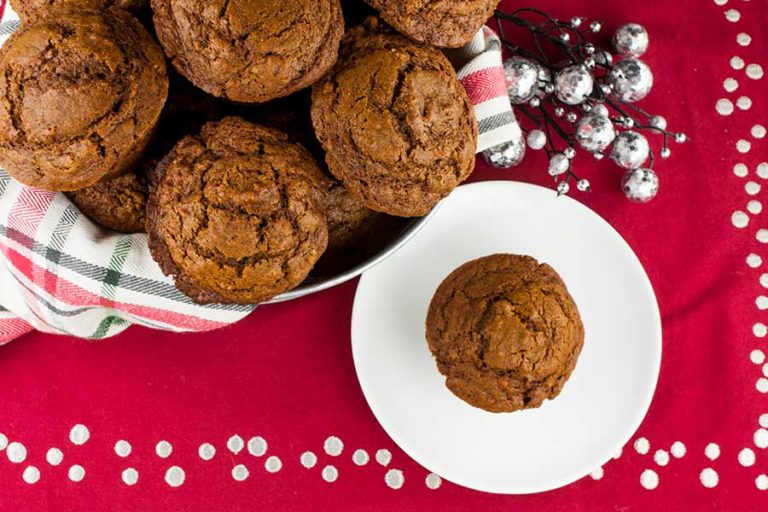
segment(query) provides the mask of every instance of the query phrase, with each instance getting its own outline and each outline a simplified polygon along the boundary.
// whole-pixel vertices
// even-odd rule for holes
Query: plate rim
[[[358,362],[358,345],[355,341],[355,334],[359,317],[356,313],[359,307],[360,296],[359,292],[366,279],[367,270],[361,277],[354,298],[350,324],[350,337],[353,361],[358,382],[369,408],[377,422],[395,444],[420,466],[459,486],[487,493],[513,495],[522,495],[546,492],[567,486],[587,476],[590,472],[614,458],[610,455],[588,471],[564,477],[539,486],[534,485],[524,486],[513,484],[507,486],[489,485],[477,485],[459,482],[443,475],[439,468],[428,467],[418,453],[386,424],[380,416],[380,412],[374,404],[376,402],[362,378]],[[650,340],[649,346],[653,351],[653,381],[641,398],[641,405],[619,437],[623,442],[614,448],[614,452],[626,446],[642,424],[650,409],[658,384],[660,373],[663,348],[663,332],[660,311],[655,291],[645,268],[630,245],[612,225],[596,212],[584,204],[569,196],[562,195],[556,199],[571,203],[604,227],[617,242],[626,248],[631,256],[629,262],[640,271],[642,287],[648,292],[653,312],[653,329],[654,339]],[[485,189],[495,189],[501,186],[540,194],[544,192],[556,194],[554,190],[531,183],[509,180],[488,180],[461,185],[449,196],[440,203],[441,207],[432,218],[432,221],[448,210],[445,205],[458,195],[480,193]],[[423,235],[421,228],[414,238]]]

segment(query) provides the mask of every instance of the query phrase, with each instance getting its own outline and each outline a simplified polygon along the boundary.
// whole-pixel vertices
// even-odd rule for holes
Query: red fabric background
[[[609,462],[600,481],[588,477],[564,489],[533,496],[495,496],[467,490],[446,482],[434,492],[423,484],[427,473],[393,445],[371,415],[356,380],[350,350],[349,323],[356,282],[288,304],[261,307],[241,324],[210,334],[178,335],[134,328],[112,340],[92,342],[32,333],[0,349],[0,432],[26,445],[30,455],[22,465],[0,456],[0,510],[144,510],[151,508],[174,510],[568,510],[756,510],[768,508],[768,492],[757,490],[754,478],[768,471],[768,456],[751,442],[761,413],[768,412],[766,397],[755,389],[762,369],[749,361],[750,352],[766,343],[752,334],[752,324],[766,319],[754,300],[765,291],[757,281],[765,268],[752,269],[745,263],[748,253],[768,254],[755,237],[758,228],[766,227],[765,214],[752,216],[748,228],[736,229],[731,222],[732,211],[745,210],[748,199],[766,200],[765,192],[749,198],[743,189],[747,178],[759,182],[754,167],[767,158],[766,142],[749,136],[753,124],[768,124],[764,80],[751,80],[728,64],[733,55],[768,66],[767,2],[732,0],[722,7],[709,0],[630,2],[547,0],[535,4],[557,16],[590,15],[604,20],[607,34],[627,20],[645,24],[651,35],[651,48],[646,57],[656,76],[655,90],[642,105],[667,117],[671,127],[686,130],[693,142],[673,148],[673,158],[657,165],[663,188],[654,203],[639,207],[624,200],[617,185],[622,173],[611,164],[581,157],[576,164],[597,192],[576,196],[609,220],[628,241],[644,264],[658,294],[664,326],[664,352],[659,386],[650,411],[638,434],[651,441],[651,454],[641,455],[628,445],[620,459]],[[245,438],[261,434],[284,463],[281,472],[268,474],[260,460],[243,451],[237,457],[226,450],[225,441],[236,432]],[[515,179],[547,184],[544,155],[531,153],[519,168],[502,172],[480,165],[472,179]],[[405,472],[405,486],[395,491],[384,484],[385,469],[373,461],[360,469],[350,457],[356,448],[392,450],[391,467]],[[725,117],[715,112],[716,99],[744,95],[754,100],[751,109]],[[687,445],[688,455],[658,468],[651,455],[679,440]],[[88,425],[92,438],[83,446],[73,446],[66,437],[75,423]],[[162,478],[170,465],[184,467],[186,484],[171,489]],[[339,458],[323,454],[323,441],[331,434],[343,439],[346,448]],[[646,467],[658,472],[661,484],[654,490],[643,489],[638,478]],[[717,470],[721,482],[713,489],[703,488],[698,476],[705,466]],[[736,460],[742,447],[752,447],[758,455],[756,465],[745,469]],[[53,468],[45,462],[45,451],[53,445],[64,450],[64,464]],[[39,467],[42,475],[39,483],[27,485],[20,476],[28,463]],[[126,459],[117,458],[112,447],[119,438],[132,442],[134,452]],[[202,462],[196,448],[205,441],[216,445],[217,455],[211,462]],[[154,445],[163,438],[173,444],[173,454],[165,461],[154,455]],[[129,466],[139,470],[139,484],[129,488],[120,479],[121,470]],[[86,477],[80,484],[67,480],[67,467],[76,463],[85,467]],[[244,482],[235,482],[229,473],[236,463],[246,464],[252,475]],[[321,468],[330,462],[339,469],[339,479],[330,485],[320,477]],[[307,449],[321,459],[313,470],[302,468],[297,459]],[[723,453],[715,462],[704,457],[704,446],[717,442]],[[742,180],[731,171],[736,162],[747,163],[751,176]],[[733,95],[723,90],[723,79],[733,76],[741,85]],[[743,138],[753,142],[748,154],[737,153],[735,141]],[[741,11],[741,21],[730,24],[723,15],[731,7]],[[748,48],[735,43],[739,31],[753,36]]]

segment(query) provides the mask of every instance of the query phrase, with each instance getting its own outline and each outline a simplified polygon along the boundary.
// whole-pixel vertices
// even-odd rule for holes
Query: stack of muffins
[[[495,0],[366,0],[379,13],[345,30],[345,24],[367,8],[350,1],[325,0],[151,0],[151,7],[141,0],[11,0],[23,23],[0,50],[0,164],[17,180],[29,186],[66,193],[85,215],[107,228],[126,233],[146,232],[152,255],[165,273],[174,277],[177,287],[198,303],[261,303],[302,283],[319,261],[337,259],[394,218],[423,216],[472,173],[477,133],[472,107],[445,56],[435,47],[457,47],[468,42],[492,12]]]

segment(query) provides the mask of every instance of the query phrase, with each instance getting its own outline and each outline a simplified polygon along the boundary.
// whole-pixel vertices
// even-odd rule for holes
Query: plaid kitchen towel
[[[54,333],[96,339],[113,336],[134,323],[150,327],[183,332],[212,330],[239,320],[252,311],[252,307],[221,305],[196,305],[176,289],[171,278],[164,275],[150,255],[145,234],[123,235],[103,229],[91,222],[62,194],[34,189],[21,185],[0,169],[0,324],[0,345],[34,329]],[[478,152],[521,135],[506,92],[499,40],[491,29],[484,28],[461,53],[462,66],[458,75],[475,107],[480,131]],[[1,0],[4,10],[0,24],[0,45],[19,26],[18,16]]]

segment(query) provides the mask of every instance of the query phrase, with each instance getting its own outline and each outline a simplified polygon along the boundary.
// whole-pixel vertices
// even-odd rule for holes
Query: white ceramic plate
[[[436,214],[410,243],[380,265],[365,273],[357,289],[352,320],[352,347],[357,374],[368,403],[381,425],[399,446],[425,468],[456,484],[488,492],[515,494],[542,492],[563,486],[583,477],[607,461],[628,441],[641,422],[651,402],[659,372],[661,353],[661,325],[657,302],[646,273],[629,246],[607,222],[579,202],[534,185],[496,181],[462,186],[443,202]],[[428,349],[425,337],[425,320],[430,299],[441,281],[460,264],[481,256],[504,252],[530,255],[553,266],[560,273],[581,312],[587,336],[577,366],[559,397],[536,409],[507,414],[493,414],[471,407],[448,391]]]

